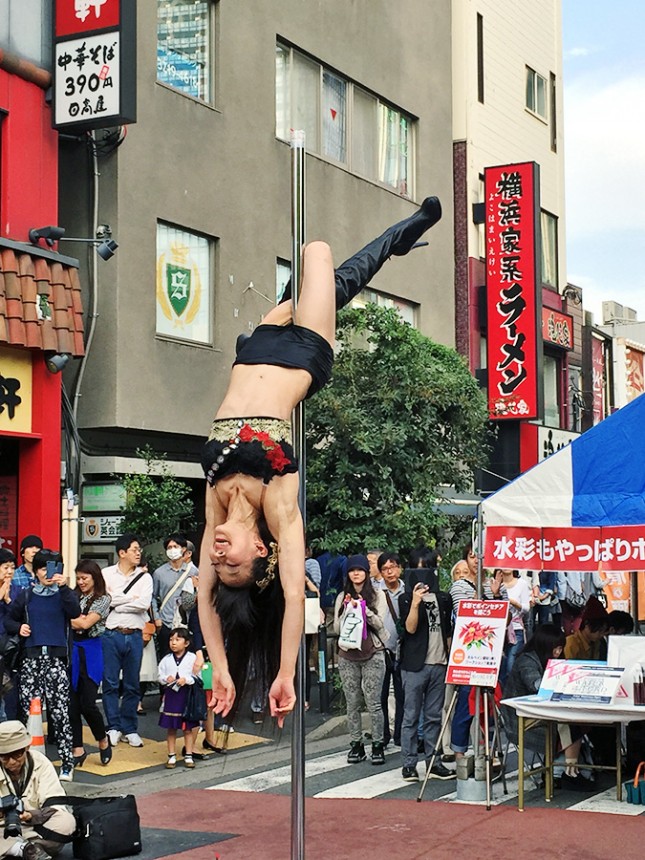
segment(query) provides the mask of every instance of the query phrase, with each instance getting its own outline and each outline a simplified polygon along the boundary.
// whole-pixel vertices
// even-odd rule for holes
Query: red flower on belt
[[[247,422],[240,429],[238,433],[239,439],[244,442],[259,441],[265,451],[265,455],[275,472],[282,472],[286,466],[291,464],[291,460],[286,456],[284,451],[280,444],[270,437],[267,432],[254,430]]]

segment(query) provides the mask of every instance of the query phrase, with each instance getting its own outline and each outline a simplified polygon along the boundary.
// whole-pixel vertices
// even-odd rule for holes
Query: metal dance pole
[[[304,800],[305,756],[304,713],[306,658],[304,632],[301,640],[297,665],[295,686],[297,698],[293,720],[291,760],[291,860],[304,860],[304,821],[305,817]],[[293,311],[295,316],[301,285],[301,251],[306,240],[305,163],[305,131],[293,130],[291,137],[291,180],[292,202],[291,218],[292,236],[292,267],[291,274]],[[294,446],[299,462],[299,504],[306,527],[306,479],[305,418],[304,405],[301,401],[294,411],[292,418]]]

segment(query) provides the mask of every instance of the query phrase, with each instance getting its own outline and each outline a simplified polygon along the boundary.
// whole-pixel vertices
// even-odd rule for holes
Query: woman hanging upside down
[[[334,271],[330,247],[324,242],[312,242],[303,249],[302,286],[294,320],[290,300],[277,305],[238,348],[226,395],[216,414],[201,460],[206,474],[206,524],[200,555],[200,592],[210,598],[199,602],[200,624],[213,666],[213,701],[215,712],[225,716],[233,711],[248,675],[254,679],[256,695],[269,696],[270,713],[277,718],[280,727],[295,704],[294,674],[303,628],[305,554],[303,524],[298,502],[299,476],[291,440],[291,414],[296,405],[328,383],[332,370],[336,311],[348,304],[370,281],[390,256],[408,254],[420,237],[442,217],[439,199],[430,196],[412,216],[391,227]]]

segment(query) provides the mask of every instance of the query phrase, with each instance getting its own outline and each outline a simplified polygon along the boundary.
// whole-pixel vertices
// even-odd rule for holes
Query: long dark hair
[[[534,652],[537,656],[543,669],[545,670],[548,660],[553,658],[553,650],[559,646],[564,647],[566,642],[566,637],[562,630],[554,624],[543,624],[536,627],[532,637],[528,640],[521,653],[527,653]]]
[[[268,565],[272,552],[271,544],[275,542],[264,519],[260,517],[257,526],[260,538],[268,550],[268,556],[255,559],[252,565],[253,583],[247,587],[230,587],[218,579],[213,589],[212,600],[222,625],[230,674],[236,687],[236,698],[228,719],[232,721],[239,706],[248,679],[252,678],[256,688],[256,694],[266,699],[269,688],[276,676],[280,665],[282,624],[285,604],[277,563],[274,569],[274,578],[262,589],[256,584],[267,576]]]
[[[371,581],[369,573],[366,573],[362,588],[360,592],[357,591],[354,584],[349,577],[349,573],[346,577],[344,585],[344,593],[351,595],[352,598],[357,599],[361,598],[365,600],[367,606],[374,611],[376,607],[377,596]],[[341,605],[340,609],[341,613],[343,608]]]
[[[75,570],[75,574],[84,573],[90,575],[93,581],[93,591],[94,597],[100,597],[106,595],[106,588],[104,578],[101,569],[96,561],[89,559],[81,559],[77,564]],[[76,586],[75,591],[80,594],[80,589]]]

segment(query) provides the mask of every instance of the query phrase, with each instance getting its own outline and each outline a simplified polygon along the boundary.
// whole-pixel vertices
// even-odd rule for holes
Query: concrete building
[[[579,387],[582,361],[581,338],[582,314],[580,290],[567,288],[565,244],[564,165],[563,149],[561,13],[559,0],[520,0],[511,4],[500,4],[491,0],[456,0],[452,3],[455,248],[456,343],[485,387],[488,383],[487,344],[498,322],[487,318],[487,258],[485,223],[484,170],[489,167],[534,162],[539,169],[537,202],[539,206],[538,273],[532,295],[537,321],[537,360],[534,384],[539,405],[534,419],[527,420],[516,417],[497,419],[498,436],[490,470],[502,477],[483,476],[482,487],[489,491],[538,461],[548,452],[571,438],[569,431],[580,431],[567,394],[572,384]]]

